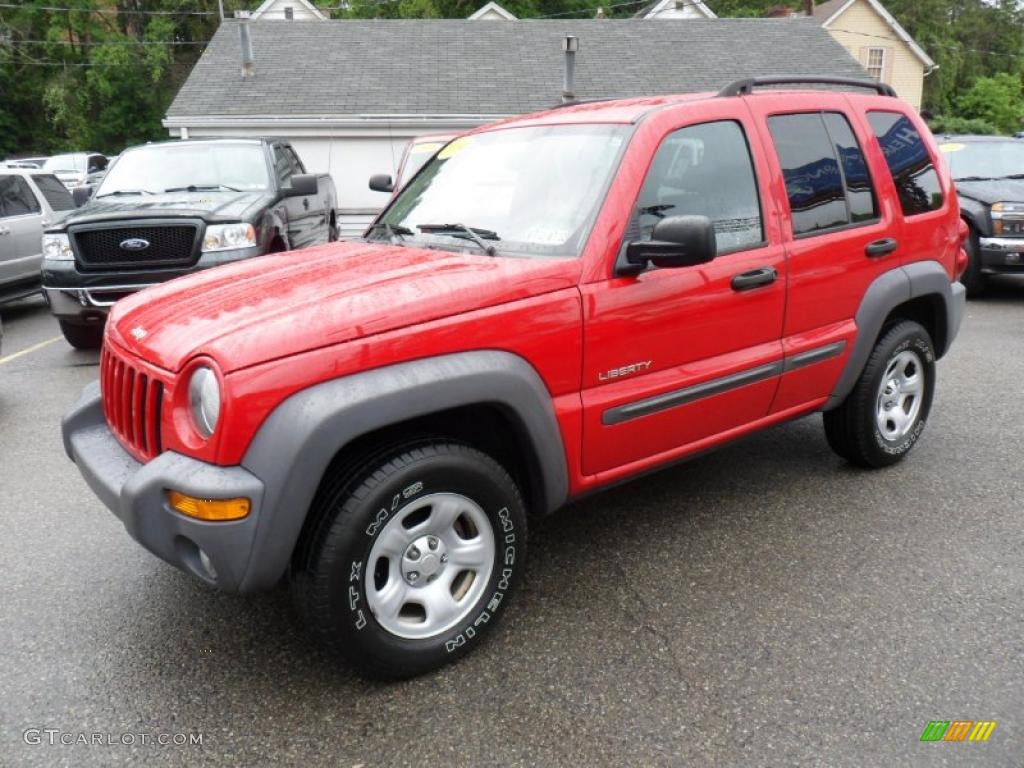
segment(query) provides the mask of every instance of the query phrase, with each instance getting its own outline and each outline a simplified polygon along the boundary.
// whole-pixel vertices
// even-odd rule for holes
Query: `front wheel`
[[[987,285],[987,279],[981,270],[980,246],[977,232],[970,227],[968,239],[963,244],[968,257],[967,267],[959,279],[964,286],[967,298],[976,298],[983,293]]]
[[[72,347],[83,350],[98,349],[102,346],[104,328],[102,324],[91,325],[75,324],[61,319],[59,323],[63,336]]]
[[[935,386],[935,356],[932,341],[924,326],[905,319],[890,327],[877,342],[853,390],[838,407],[823,414],[825,431],[829,445],[837,454],[856,465],[873,468],[891,465],[902,459],[916,443],[924,429],[931,405]]]
[[[507,472],[488,456],[468,446],[446,442],[424,442],[373,461],[351,476],[328,479],[312,509],[318,526],[293,563],[292,585],[297,601],[319,637],[368,677],[391,679],[408,677],[436,669],[473,649],[496,622],[519,579],[525,560],[526,514],[519,490]]]

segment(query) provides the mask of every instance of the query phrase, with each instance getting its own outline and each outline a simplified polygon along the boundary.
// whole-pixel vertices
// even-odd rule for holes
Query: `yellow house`
[[[814,15],[825,29],[856,58],[871,76],[893,86],[899,96],[917,108],[921,107],[924,78],[938,67],[934,62],[878,0],[830,0],[814,8]]]

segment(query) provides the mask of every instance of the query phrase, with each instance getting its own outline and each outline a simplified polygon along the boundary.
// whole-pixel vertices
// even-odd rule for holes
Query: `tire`
[[[338,229],[335,217],[332,215],[330,218],[329,223],[328,242],[334,242],[338,241],[339,237],[339,229]]]
[[[490,457],[465,445],[441,441],[427,441],[393,450],[364,465],[360,471],[329,477],[319,491],[311,512],[316,526],[297,550],[292,566],[292,589],[297,605],[320,640],[354,666],[364,676],[377,679],[401,679],[429,672],[453,661],[475,648],[496,622],[521,577],[526,551],[526,510],[519,491],[509,474]]]
[[[969,236],[964,245],[968,258],[968,266],[958,280],[964,285],[967,298],[976,298],[983,293],[987,285],[987,277],[981,272],[980,253],[977,233],[972,227],[969,231]]]
[[[104,328],[103,324],[91,325],[75,324],[60,319],[59,323],[63,336],[72,347],[83,350],[99,349],[102,345]]]
[[[877,342],[854,388],[840,406],[822,414],[828,443],[835,453],[853,464],[868,468],[879,468],[897,463],[914,447],[925,427],[933,398],[935,382],[935,357],[933,343],[926,329],[914,321],[903,320],[887,328]]]

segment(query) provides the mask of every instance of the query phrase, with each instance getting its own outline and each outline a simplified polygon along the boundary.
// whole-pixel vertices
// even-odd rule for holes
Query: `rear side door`
[[[901,230],[890,184],[880,171],[880,157],[862,119],[843,94],[786,94],[785,98],[768,94],[747,98],[758,120],[781,207],[782,225],[789,266],[787,310],[782,339],[786,367],[771,409],[774,414],[817,406],[828,397],[845,364],[856,335],[855,315],[870,284],[883,273],[899,266]]]
[[[41,266],[41,238],[43,226],[43,209],[31,188],[20,175],[0,175],[0,283],[18,282],[38,277]]]
[[[715,224],[718,255],[706,264],[684,268],[656,269],[582,285],[584,316],[583,408],[584,412],[583,468],[586,475],[630,472],[700,447],[702,442],[765,418],[777,385],[782,357],[780,342],[785,302],[785,258],[764,195],[761,156],[748,112],[735,101],[718,100],[685,111],[656,138],[656,150],[632,209],[624,243],[649,238],[656,222],[666,215],[706,214]],[[738,276],[763,275],[762,281],[737,281]]]

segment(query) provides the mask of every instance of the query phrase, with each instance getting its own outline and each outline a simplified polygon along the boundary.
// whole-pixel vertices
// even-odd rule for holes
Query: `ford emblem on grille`
[[[150,242],[142,238],[130,238],[120,242],[120,249],[128,251],[141,251],[149,248]]]

